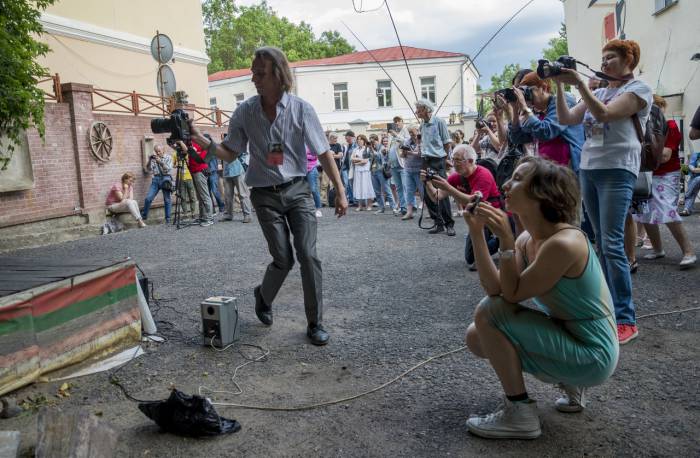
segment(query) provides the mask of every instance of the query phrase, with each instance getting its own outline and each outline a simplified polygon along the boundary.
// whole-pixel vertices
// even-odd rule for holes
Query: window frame
[[[339,82],[337,83],[332,83],[333,91],[333,101],[334,111],[349,111],[349,84],[346,82]],[[336,87],[341,85],[345,85],[345,89],[336,89]],[[340,109],[338,106],[337,101],[339,101]],[[345,102],[345,106],[343,106],[343,102]]]
[[[244,93],[236,93],[238,94],[234,94],[234,96],[235,108],[239,108],[237,107],[245,101],[245,98]],[[239,97],[240,95],[240,99],[239,101]]]
[[[393,108],[393,103],[392,84],[391,80],[377,80],[377,91],[381,90],[382,94],[381,96],[377,94],[377,104],[378,108]],[[388,83],[388,87],[383,87],[379,85],[384,83],[384,84]],[[380,100],[383,100],[383,104],[380,103]],[[388,98],[388,104],[386,103]]]
[[[436,83],[436,78],[433,74],[433,76],[423,76],[419,78],[420,84],[421,93],[421,97],[431,101],[432,103],[436,103],[437,98]],[[430,93],[429,89],[426,92],[427,95],[424,95],[424,86],[429,88],[429,86],[431,85],[424,84],[424,80],[432,77],[432,100],[430,97]]]
[[[652,14],[654,16],[660,15],[677,4],[678,4],[679,0],[663,0],[664,4],[664,5],[660,7],[656,4],[658,0],[654,0],[654,2],[653,6],[654,10]]]

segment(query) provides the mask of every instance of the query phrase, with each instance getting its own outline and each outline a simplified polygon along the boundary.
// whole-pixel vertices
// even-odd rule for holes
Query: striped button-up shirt
[[[330,147],[318,118],[312,106],[307,102],[292,94],[284,93],[276,108],[277,112],[275,120],[271,123],[264,113],[259,95],[253,96],[242,103],[235,111],[230,120],[228,134],[222,145],[235,152],[241,154],[248,150],[250,154],[249,168],[246,173],[246,183],[251,187],[265,187],[284,183],[298,176],[306,176],[307,168],[306,145],[314,156],[328,152]],[[272,143],[282,144],[284,158],[282,165],[268,165],[267,156]]]

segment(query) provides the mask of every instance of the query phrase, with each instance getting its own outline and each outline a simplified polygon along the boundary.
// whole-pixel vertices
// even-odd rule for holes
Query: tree
[[[568,55],[568,44],[566,30],[566,26],[562,22],[558,37],[551,38],[548,42],[548,47],[543,49],[543,58],[552,61],[556,60],[559,56]]]
[[[521,70],[520,64],[507,64],[504,68],[501,74],[491,75],[491,86],[490,90],[495,91],[499,89],[507,88],[511,87],[513,78],[517,72]]]
[[[280,17],[267,4],[265,0],[253,6],[236,6],[232,0],[205,0],[202,5],[207,53],[211,61],[208,68],[209,73],[230,69],[246,68],[250,66],[253,53],[256,48],[265,45],[277,46],[284,51],[290,61],[330,57],[353,52],[354,48],[336,31],[325,31],[317,39],[308,23],[294,24],[284,17]]]
[[[43,29],[38,20],[40,11],[53,4],[55,0],[35,0],[31,2],[23,0],[0,0],[0,74],[0,137],[6,137],[10,140],[8,150],[13,152],[15,144],[20,142],[22,132],[33,124],[43,139],[45,130],[44,121],[44,95],[42,90],[37,87],[37,77],[47,74],[48,70],[39,65],[35,59],[46,54],[50,50],[47,45],[36,40],[34,36],[42,33]]]

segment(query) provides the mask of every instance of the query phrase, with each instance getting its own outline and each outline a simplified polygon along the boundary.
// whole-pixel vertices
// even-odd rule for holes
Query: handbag
[[[173,188],[172,177],[169,175],[164,175],[163,177],[163,181],[161,181],[160,185],[160,189],[167,192],[172,192]]]
[[[392,177],[392,173],[390,164],[388,162],[383,164],[383,169],[382,169],[384,177],[387,179],[393,178]]]
[[[642,201],[649,200],[652,196],[652,172],[639,172],[638,176],[633,189],[633,194],[632,199],[635,201]]]

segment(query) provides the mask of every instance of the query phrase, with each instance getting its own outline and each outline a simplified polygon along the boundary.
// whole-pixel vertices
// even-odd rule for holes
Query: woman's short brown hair
[[[121,182],[124,183],[128,180],[131,179],[135,179],[135,175],[131,172],[127,172],[123,174],[121,178]]]
[[[537,87],[551,93],[551,85],[549,79],[543,80],[540,78],[536,72],[531,72],[522,77],[520,84],[522,86]]]
[[[519,161],[518,166],[525,164],[531,164],[525,174],[530,180],[528,192],[532,199],[539,201],[539,207],[544,218],[551,223],[560,223],[577,224],[579,217],[579,209],[581,198],[578,181],[575,174],[570,168],[561,166],[547,159],[533,156],[526,156]]]
[[[608,51],[612,51],[618,54],[622,57],[629,60],[631,70],[634,70],[639,63],[641,51],[638,43],[633,40],[625,40],[615,39],[608,42],[602,49],[603,52]]]
[[[362,139],[364,142],[365,146],[369,144],[369,142],[367,138],[364,134],[361,134],[356,137],[356,141]]]
[[[657,106],[663,110],[665,110],[667,106],[667,103],[664,97],[660,96],[656,94],[653,94],[653,104]]]

